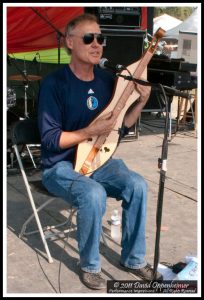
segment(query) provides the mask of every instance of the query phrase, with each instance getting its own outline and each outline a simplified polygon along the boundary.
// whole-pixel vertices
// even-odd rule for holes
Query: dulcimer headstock
[[[160,27],[161,28],[157,28],[159,29],[157,30],[152,38],[152,40],[147,50],[149,52],[154,53],[161,38],[165,35],[166,31]]]
[[[160,39],[165,36],[166,31],[160,27],[159,27],[157,31],[155,32],[154,37],[158,39]]]

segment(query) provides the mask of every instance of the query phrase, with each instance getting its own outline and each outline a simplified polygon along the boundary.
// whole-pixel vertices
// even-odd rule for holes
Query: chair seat
[[[56,197],[47,190],[42,183],[42,181],[40,180],[36,180],[34,181],[29,181],[29,184],[31,191],[36,191],[43,194],[47,196],[51,196]]]

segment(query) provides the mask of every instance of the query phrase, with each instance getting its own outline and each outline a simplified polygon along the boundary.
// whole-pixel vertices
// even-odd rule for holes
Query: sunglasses
[[[103,44],[105,40],[105,36],[101,35],[103,34],[97,33],[85,33],[87,34],[83,34],[85,35],[81,37],[82,36],[73,35],[75,34],[70,34],[70,36],[75,36],[83,39],[84,44],[89,45],[87,44],[91,44],[94,40],[95,37],[96,39],[98,44],[102,45]]]

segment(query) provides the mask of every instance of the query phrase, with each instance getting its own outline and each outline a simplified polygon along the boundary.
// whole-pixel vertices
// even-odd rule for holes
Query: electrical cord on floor
[[[171,269],[173,268],[173,264],[172,264],[168,262],[161,262],[159,263]]]
[[[69,232],[68,232],[66,240],[64,241],[64,245],[61,252],[59,261],[60,261],[59,265],[58,278],[58,288],[59,292],[56,289],[49,278],[48,277],[43,268],[41,263],[40,262],[39,255],[36,250],[36,253],[40,267],[42,271],[48,282],[52,288],[55,292],[55,293],[61,293],[61,286],[60,281],[61,271],[61,267],[63,255],[64,254],[67,242],[68,242]],[[71,224],[68,226],[72,228],[72,222],[71,220]]]
[[[68,244],[69,231],[66,239],[67,240],[65,240],[63,249],[62,249],[59,261],[60,261],[59,265],[58,278],[58,285],[59,293],[63,293],[61,291],[61,284],[60,280],[61,274],[61,268],[63,256],[65,252],[66,246],[67,242]],[[71,219],[71,223],[69,224],[69,228],[72,228],[72,217]]]
[[[52,288],[55,292],[55,293],[59,293],[57,291],[48,277],[44,270],[40,261],[38,252],[35,250],[37,257],[39,265],[42,271],[48,282],[51,286]]]

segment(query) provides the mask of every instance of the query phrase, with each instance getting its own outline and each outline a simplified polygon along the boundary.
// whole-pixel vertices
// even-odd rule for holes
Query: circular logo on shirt
[[[93,97],[95,96],[90,96],[87,100],[87,107],[91,110],[93,110],[97,108],[98,106],[98,102],[97,98]]]

